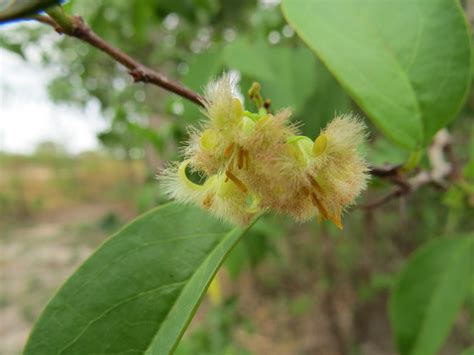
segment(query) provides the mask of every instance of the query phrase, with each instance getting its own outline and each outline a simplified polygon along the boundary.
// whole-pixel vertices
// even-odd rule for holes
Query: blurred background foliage
[[[219,276],[222,299],[209,299],[193,322],[176,354],[261,354],[271,351],[275,354],[395,354],[386,308],[388,292],[402,266],[413,251],[430,239],[474,230],[474,198],[472,188],[474,181],[474,95],[472,91],[457,120],[448,127],[453,137],[452,150],[463,176],[448,187],[424,188],[413,194],[374,210],[355,209],[345,216],[343,233],[329,225],[313,222],[298,226],[282,217],[264,217],[231,254]],[[151,85],[133,84],[126,71],[100,52],[72,38],[62,38],[45,26],[28,23],[0,33],[0,45],[30,61],[39,61],[52,72],[49,90],[51,101],[84,107],[92,100],[98,101],[108,128],[98,135],[105,151],[70,156],[55,144],[44,142],[30,157],[1,153],[0,204],[5,241],[22,235],[12,227],[28,220],[33,224],[45,216],[80,205],[114,205],[113,209],[101,209],[99,215],[78,224],[64,226],[74,240],[73,247],[90,239],[95,246],[128,218],[165,201],[153,176],[168,160],[177,159],[180,142],[185,139],[187,126],[198,123],[202,115],[195,105]],[[363,114],[324,66],[303,44],[284,21],[276,1],[238,0],[161,0],[111,1],[75,0],[64,4],[67,12],[81,15],[100,36],[152,68],[184,83],[199,92],[209,80],[225,70],[235,71],[239,77],[243,97],[253,81],[261,82],[263,96],[271,99],[273,110],[291,106],[304,134],[314,138],[333,115],[351,110]],[[474,341],[474,300],[470,297],[441,353],[455,355]],[[375,165],[402,163],[407,154],[387,140],[369,123],[371,137],[366,149],[370,162]],[[385,182],[375,178],[360,204],[376,199],[392,188]],[[30,324],[44,303],[24,297],[23,322]],[[34,284],[49,296],[62,279],[50,281],[43,279]],[[2,294],[1,307],[8,308],[16,297],[13,290]],[[80,258],[75,258],[66,269],[70,271]],[[20,350],[13,347],[2,353],[11,354]]]

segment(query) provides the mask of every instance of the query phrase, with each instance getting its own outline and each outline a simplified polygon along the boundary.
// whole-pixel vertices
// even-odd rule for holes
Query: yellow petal
[[[212,151],[217,146],[218,140],[217,132],[214,130],[210,129],[206,129],[202,134],[199,141],[200,145],[201,148],[205,151]]]
[[[232,105],[233,113],[235,118],[238,119],[242,117],[244,113],[244,110],[241,101],[237,98],[233,98],[232,101]]]
[[[327,147],[328,142],[328,138],[326,134],[321,134],[315,139],[312,150],[313,153],[315,157],[319,156],[324,153]]]

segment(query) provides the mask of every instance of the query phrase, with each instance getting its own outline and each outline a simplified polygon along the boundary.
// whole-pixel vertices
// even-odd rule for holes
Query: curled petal
[[[182,183],[188,188],[195,191],[203,191],[205,186],[197,184],[188,179],[187,175],[186,174],[186,169],[190,163],[190,162],[189,158],[181,163],[178,169],[178,175]]]
[[[311,159],[311,153],[313,144],[312,140],[305,136],[293,136],[287,139],[287,144],[289,148],[290,155],[298,162],[303,165],[307,165]]]

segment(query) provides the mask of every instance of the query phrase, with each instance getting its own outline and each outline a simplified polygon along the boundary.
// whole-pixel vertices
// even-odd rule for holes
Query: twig
[[[98,49],[105,53],[128,69],[135,82],[151,83],[176,94],[200,106],[204,106],[204,100],[202,96],[181,84],[175,81],[170,80],[164,75],[153,70],[134,59],[119,49],[114,47],[96,34],[80,16],[70,16],[63,13],[61,9],[57,9],[53,12],[48,12],[51,17],[45,16],[37,16],[32,18],[42,23],[47,24],[54,28],[58,33],[62,33],[71,37],[74,37],[88,43]]]
[[[454,165],[446,161],[443,153],[450,148],[451,141],[450,136],[447,130],[443,129],[434,137],[432,145],[428,148],[428,156],[431,166],[431,170],[427,171],[421,171],[410,179],[406,179],[400,174],[400,170],[394,168],[383,171],[376,168],[377,172],[376,176],[389,178],[397,187],[388,194],[378,200],[362,206],[363,209],[372,209],[387,203],[392,200],[412,193],[423,186],[430,184],[438,187],[445,188],[446,184],[445,179],[450,177],[453,173]]]
[[[374,209],[383,205],[387,203],[392,200],[408,194],[410,190],[404,190],[401,188],[395,188],[393,191],[379,199],[370,203],[363,205],[362,208],[368,210]]]
[[[43,15],[37,15],[32,18],[32,19],[44,24],[48,25],[52,27],[58,32],[62,31],[61,30],[61,28],[51,17]]]
[[[400,165],[386,165],[388,166],[378,167],[369,167],[370,173],[373,177],[374,176],[382,178],[398,176],[400,172],[400,170],[402,166]]]

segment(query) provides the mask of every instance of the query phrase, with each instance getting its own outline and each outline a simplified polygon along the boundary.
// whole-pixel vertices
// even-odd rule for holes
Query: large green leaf
[[[415,253],[402,273],[394,288],[390,303],[390,316],[398,348],[402,355],[428,355],[435,354],[445,339],[473,280],[473,258],[474,234],[469,236],[435,240]]]
[[[52,299],[35,325],[25,350],[25,354],[144,354],[168,354],[172,353],[191,319],[205,291],[223,260],[244,233],[242,229],[228,227],[197,208],[171,203],[155,209],[132,222],[106,242],[77,270]]]
[[[351,100],[331,74],[319,60],[315,61],[316,76],[314,85],[315,89],[311,96],[307,99],[304,107],[299,114],[297,111],[297,120],[303,123],[301,128],[304,134],[311,138],[315,138],[323,127],[337,115],[347,112],[351,109]]]
[[[434,133],[453,119],[464,101],[469,87],[471,44],[466,21],[458,1],[454,0],[387,0],[383,1],[365,0],[283,0],[283,11],[287,20],[306,43],[319,57],[376,125],[389,137],[406,148],[414,150],[428,144]]]

